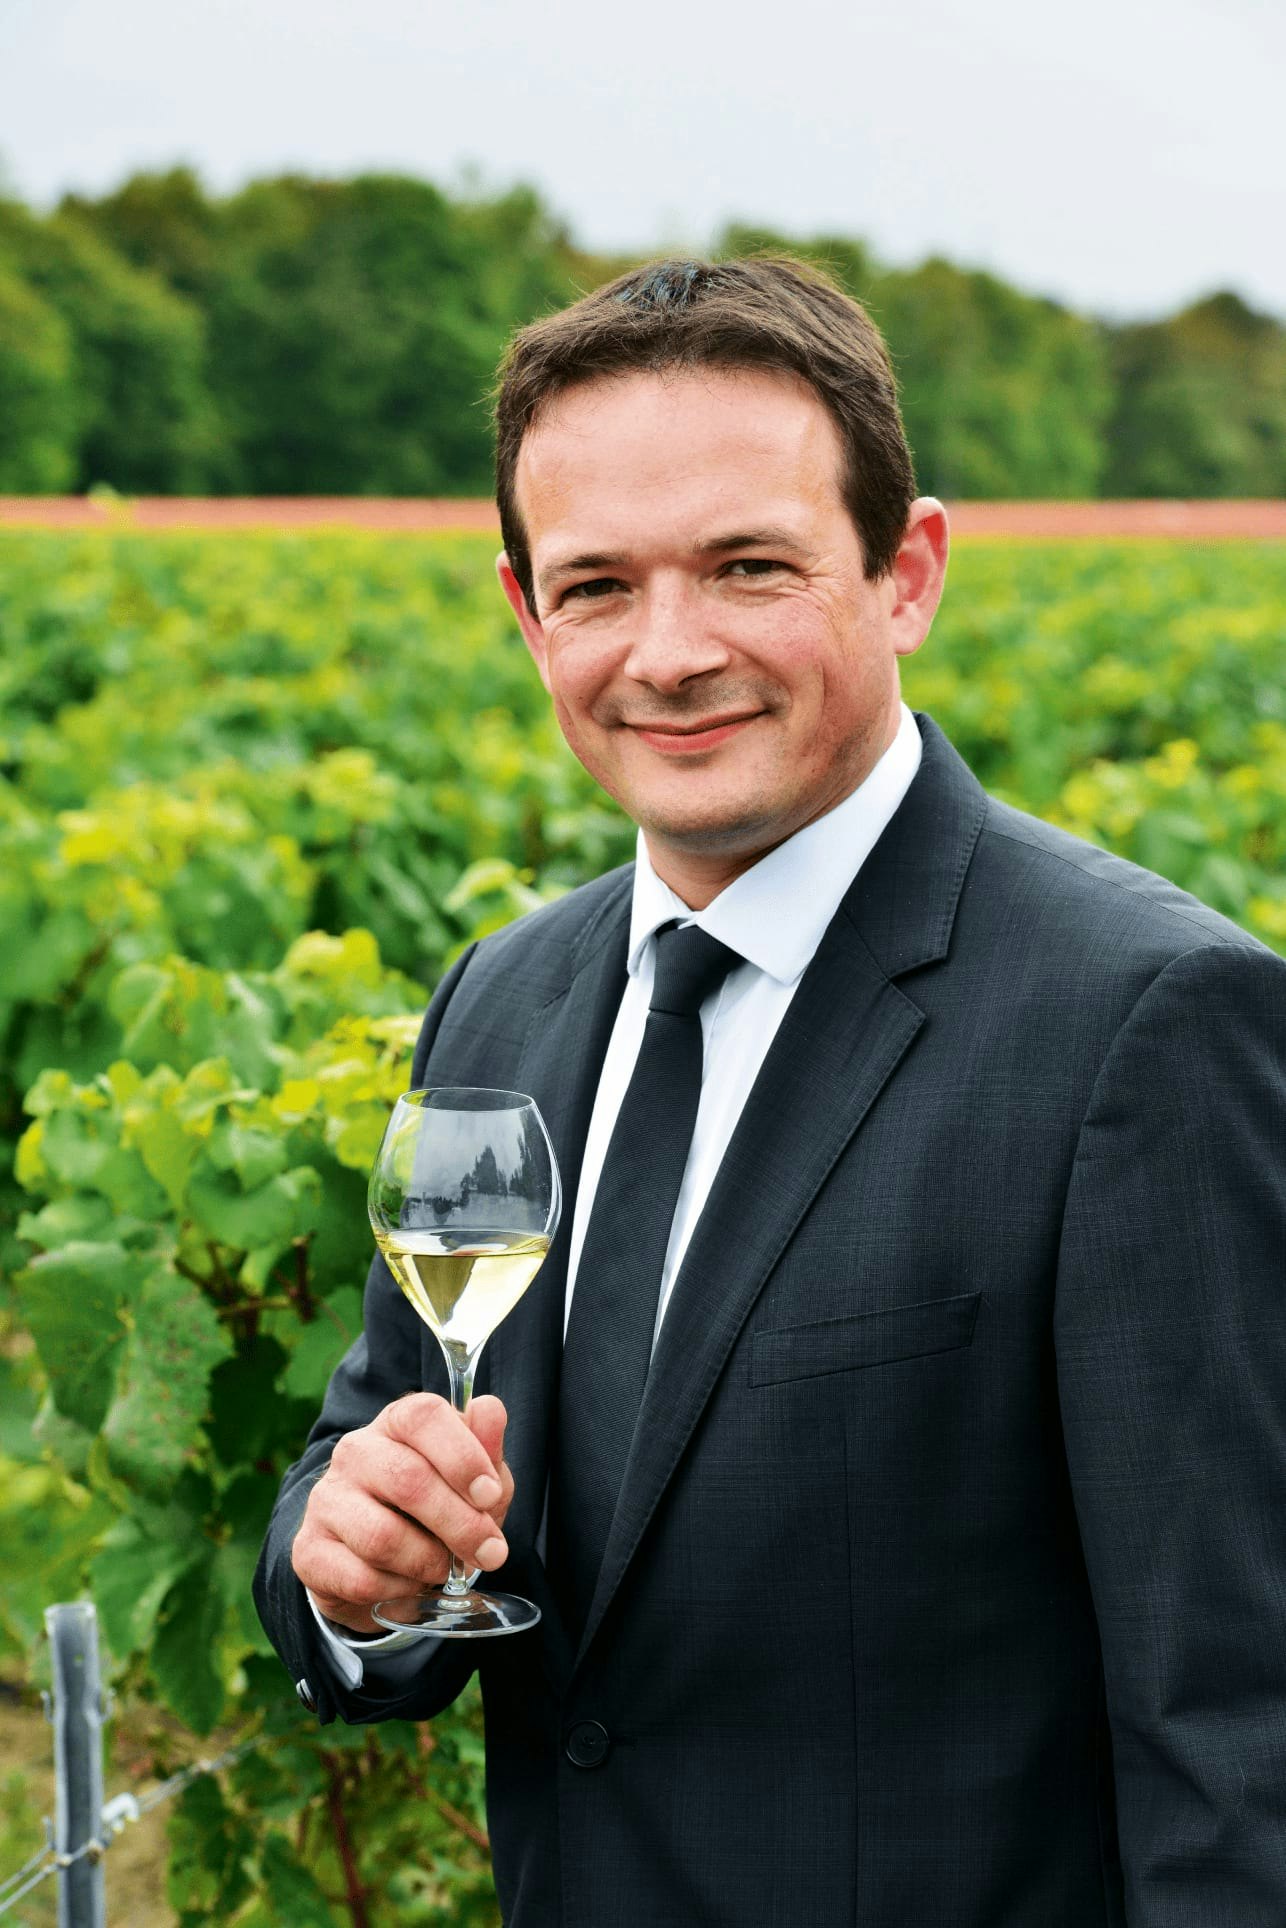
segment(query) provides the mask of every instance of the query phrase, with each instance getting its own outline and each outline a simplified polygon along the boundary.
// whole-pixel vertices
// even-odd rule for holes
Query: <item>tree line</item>
[[[425,181],[379,173],[338,181],[291,175],[257,181],[226,198],[210,195],[190,168],[135,175],[99,199],[69,194],[48,216],[0,199],[0,493],[59,493],[106,484],[124,493],[462,495],[490,492],[491,442],[487,397],[509,331],[619,273],[634,257],[587,253],[529,186],[491,196],[447,193]],[[937,257],[909,270],[884,267],[860,241],[840,236],[788,237],[764,228],[733,224],[716,237],[715,256],[781,246],[824,263],[872,312],[892,346],[921,489],[953,498],[1277,496],[1286,492],[1286,327],[1224,290],[1159,320],[1115,326]]]

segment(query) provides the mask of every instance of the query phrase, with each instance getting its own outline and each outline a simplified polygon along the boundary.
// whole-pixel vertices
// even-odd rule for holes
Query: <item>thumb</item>
[[[494,1395],[480,1395],[470,1401],[465,1417],[471,1430],[487,1452],[498,1471],[502,1463],[504,1434],[507,1423],[507,1411],[502,1401]]]

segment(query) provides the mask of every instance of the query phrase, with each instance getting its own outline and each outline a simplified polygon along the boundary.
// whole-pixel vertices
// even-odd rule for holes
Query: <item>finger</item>
[[[366,1494],[356,1493],[346,1497],[338,1532],[332,1527],[332,1535],[365,1565],[384,1574],[400,1575],[403,1591],[441,1583],[447,1563],[443,1545],[435,1535],[407,1517]],[[486,1531],[494,1530],[488,1520]]]
[[[490,1570],[502,1564],[509,1553],[492,1514],[475,1509],[449,1486],[425,1458],[409,1448],[375,1435],[347,1460],[348,1472],[321,1479],[310,1494],[307,1517],[318,1530],[345,1543],[370,1563],[417,1576],[416,1558],[423,1558],[423,1539],[440,1554],[439,1543],[469,1564]]]
[[[363,1633],[377,1628],[369,1609],[380,1600],[419,1591],[421,1581],[409,1581],[405,1574],[377,1567],[337,1540],[316,1534],[304,1543],[302,1533],[291,1555],[296,1575],[311,1594],[324,1616]],[[425,1584],[439,1584],[447,1570],[445,1554],[439,1552],[438,1570]]]
[[[335,1517],[333,1508],[344,1506],[349,1489],[370,1494],[375,1500],[436,1532],[436,1516],[445,1483],[438,1471],[421,1452],[372,1428],[351,1436],[337,1446],[327,1477],[332,1485],[324,1492],[322,1480],[314,1490],[319,1496],[317,1503],[329,1517]],[[485,1529],[485,1516],[479,1509],[477,1523],[479,1533]]]
[[[512,1472],[503,1456],[505,1430],[507,1425],[507,1413],[501,1401],[493,1395],[483,1395],[471,1401],[466,1413],[466,1419],[491,1458],[501,1485],[501,1496],[499,1502],[487,1508],[498,1527],[502,1527],[514,1494],[515,1484]]]
[[[504,1437],[507,1421],[507,1411],[500,1399],[493,1395],[480,1395],[471,1401],[465,1415],[466,1421],[474,1435],[487,1453],[498,1474],[502,1465]]]
[[[437,1395],[419,1394],[396,1402],[381,1415],[388,1436],[416,1449],[454,1491],[476,1507],[489,1509],[501,1499],[501,1488],[492,1459],[462,1416]]]

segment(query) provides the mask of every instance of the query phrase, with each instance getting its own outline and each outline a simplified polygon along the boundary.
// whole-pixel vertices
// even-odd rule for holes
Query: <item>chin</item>
[[[719,856],[761,855],[791,834],[792,825],[783,826],[780,814],[743,810],[738,812],[649,812],[635,817],[646,835],[687,854]]]

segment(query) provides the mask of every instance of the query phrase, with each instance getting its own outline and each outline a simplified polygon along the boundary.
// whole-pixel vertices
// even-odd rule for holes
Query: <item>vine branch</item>
[[[354,1928],[371,1928],[366,1906],[366,1893],[360,1880],[351,1841],[342,1793],[342,1768],[334,1754],[324,1754],[327,1777],[327,1806],[345,1880],[345,1899]]]
[[[317,1316],[317,1302],[311,1287],[308,1258],[308,1237],[296,1237],[292,1242],[294,1250],[294,1283],[288,1289],[289,1297],[296,1307],[302,1322],[311,1323]]]
[[[482,1851],[490,1854],[490,1842],[487,1833],[470,1820],[463,1812],[430,1787],[429,1796],[443,1817]]]

